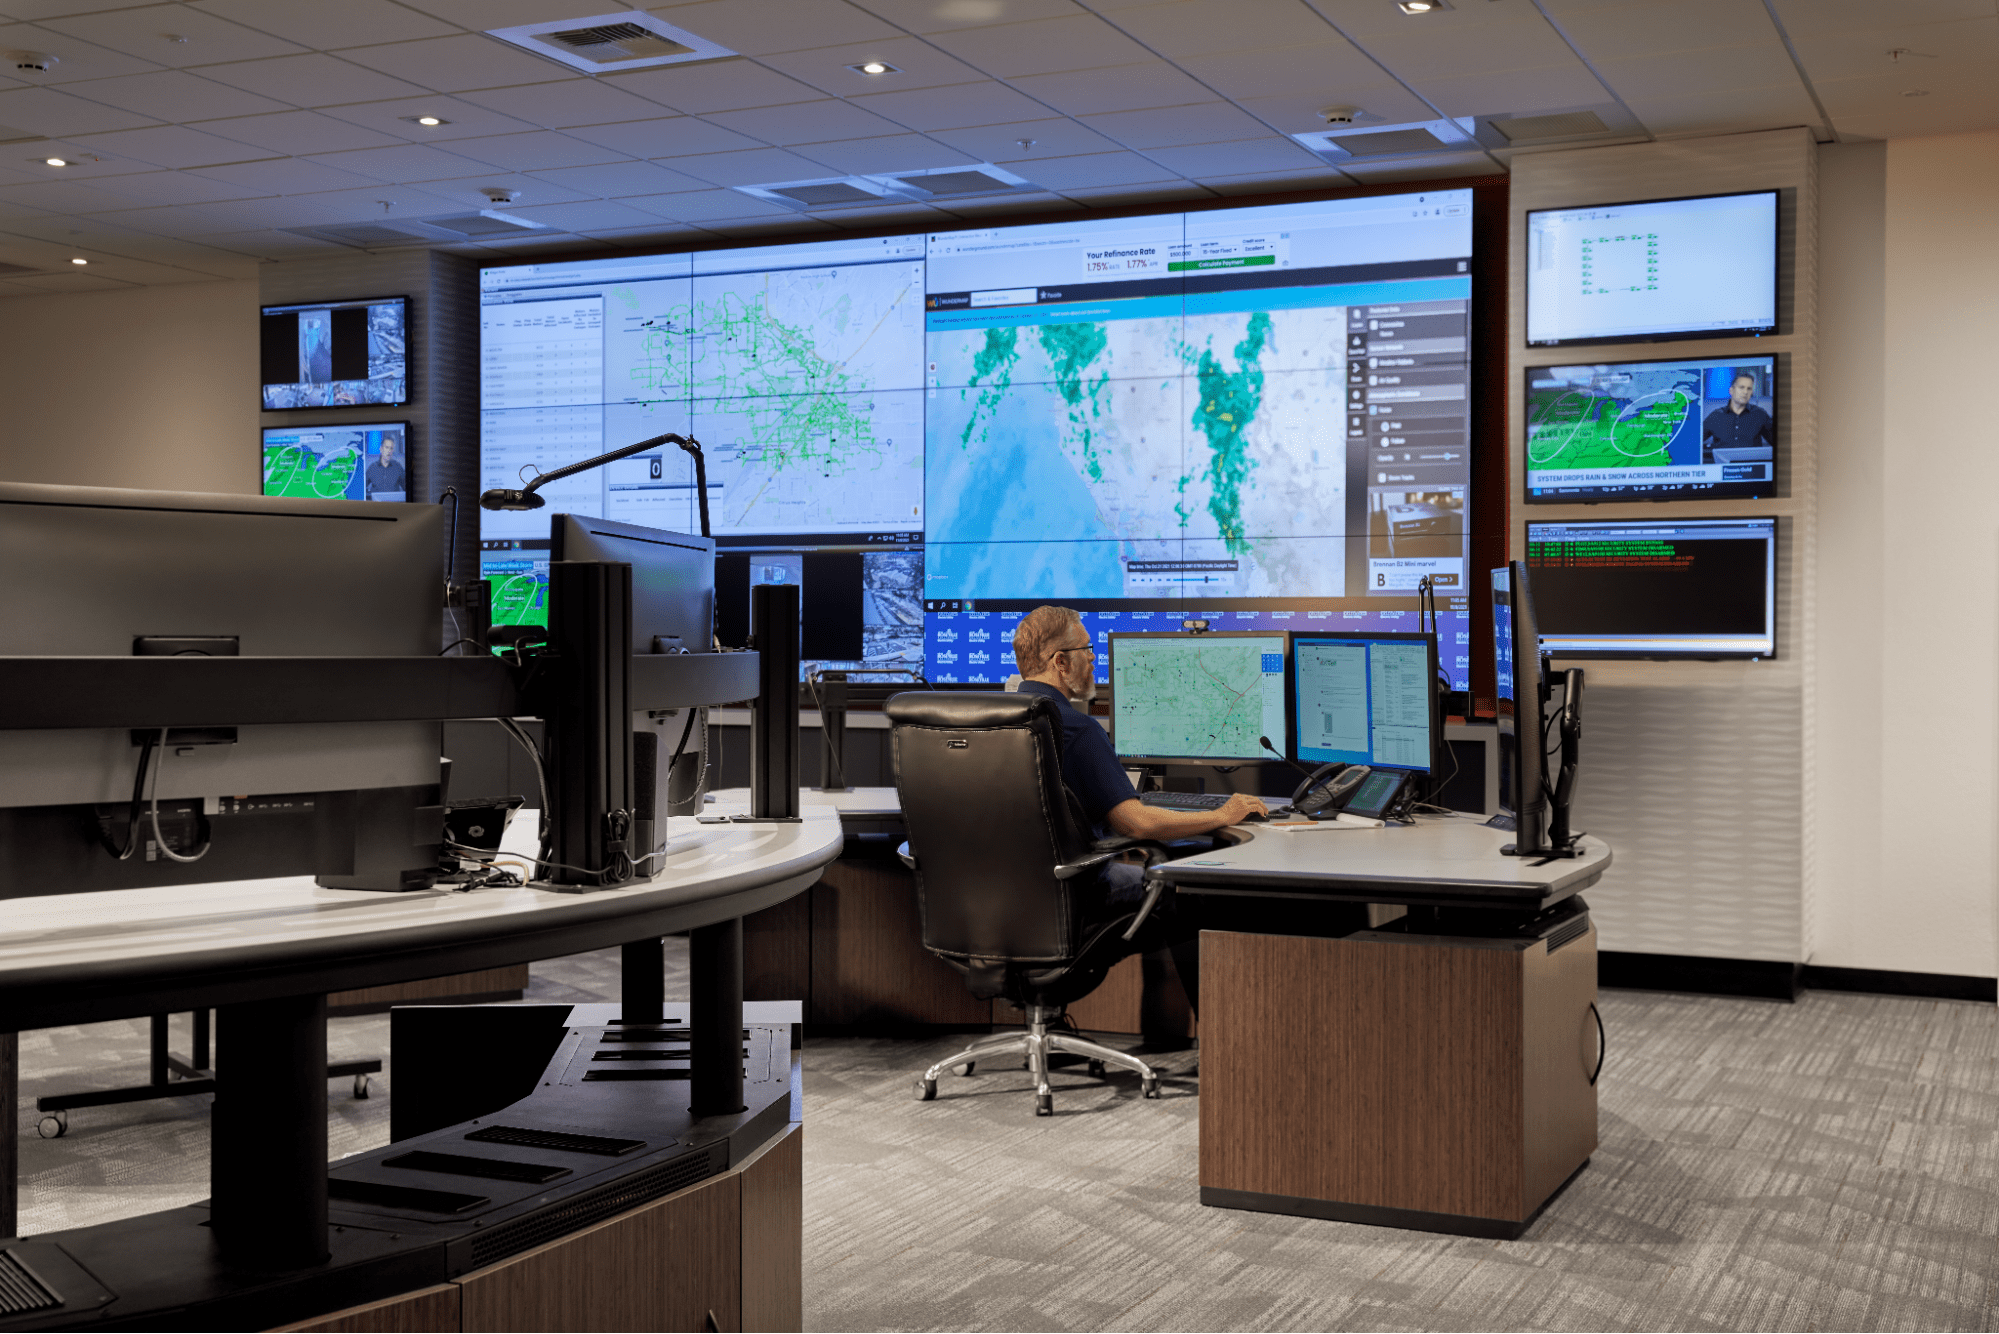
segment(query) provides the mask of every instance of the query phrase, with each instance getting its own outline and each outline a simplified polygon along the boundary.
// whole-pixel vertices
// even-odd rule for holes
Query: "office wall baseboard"
[[[1795,1000],[1802,990],[1815,989],[1991,1002],[1999,997],[1999,986],[1993,978],[1800,965],[1796,963],[1611,951],[1602,951],[1598,957],[1598,983],[1604,987]]]

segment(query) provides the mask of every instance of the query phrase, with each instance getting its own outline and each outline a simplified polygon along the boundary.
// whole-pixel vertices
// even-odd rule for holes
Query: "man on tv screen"
[[[406,492],[405,468],[397,458],[397,439],[393,436],[383,436],[379,456],[366,470],[366,492],[371,499],[382,493],[402,494]]]
[[[1769,414],[1751,401],[1756,385],[1755,377],[1746,371],[1738,373],[1732,378],[1728,401],[1706,416],[1703,428],[1703,443],[1711,458],[1769,458],[1774,446],[1773,422]],[[1764,452],[1725,454],[1720,451],[1756,450]]]

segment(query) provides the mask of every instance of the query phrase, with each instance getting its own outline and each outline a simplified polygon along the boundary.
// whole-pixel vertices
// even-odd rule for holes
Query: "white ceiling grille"
[[[811,184],[787,185],[767,187],[771,193],[809,207],[877,202],[881,197],[878,193],[872,193],[846,181],[835,181]]]
[[[642,68],[726,57],[736,53],[665,22],[641,10],[488,30],[488,35],[587,73]]]
[[[552,231],[542,224],[492,210],[482,210],[476,213],[415,219],[291,228],[292,233],[373,251],[457,243],[500,236],[518,236]]]
[[[969,166],[760,184],[733,187],[746,194],[797,209],[909,202],[1034,191],[1040,188],[1009,171],[980,162]]]
[[[1445,147],[1445,143],[1427,129],[1400,129],[1342,136],[1337,142],[1339,148],[1354,157],[1397,155],[1433,152]]]
[[[1606,133],[1610,130],[1596,113],[1587,110],[1554,114],[1519,117],[1493,121],[1492,126],[1511,143],[1515,143],[1568,138]]]
[[[900,184],[936,196],[957,196],[991,193],[1019,189],[1021,184],[1018,179],[1003,179],[996,173],[990,173],[984,170],[952,169],[896,178]]]
[[[1296,134],[1291,137],[1330,162],[1366,159],[1415,156],[1478,149],[1470,131],[1475,123],[1467,117],[1463,121],[1448,119],[1410,124],[1328,130]]]

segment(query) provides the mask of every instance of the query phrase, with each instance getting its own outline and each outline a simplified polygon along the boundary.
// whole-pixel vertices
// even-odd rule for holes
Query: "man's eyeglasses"
[[[1092,654],[1094,657],[1094,649],[1092,645],[1087,644],[1082,646],[1076,646],[1052,650],[1053,653],[1059,654],[1075,652],[1083,652]]]

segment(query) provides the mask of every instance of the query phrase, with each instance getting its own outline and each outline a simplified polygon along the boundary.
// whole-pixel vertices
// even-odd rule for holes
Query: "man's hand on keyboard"
[[[1216,811],[1216,815],[1223,818],[1226,825],[1235,825],[1249,819],[1267,819],[1269,808],[1260,797],[1242,793],[1235,793]]]

